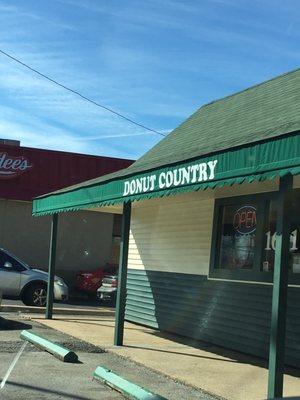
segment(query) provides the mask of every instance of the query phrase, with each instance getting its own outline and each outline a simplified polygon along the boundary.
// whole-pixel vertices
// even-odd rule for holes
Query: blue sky
[[[27,0],[0,0],[0,48],[53,78],[91,98],[163,133],[169,132],[202,105],[300,66],[300,2],[293,0],[258,0],[146,0],[53,0],[49,1]],[[24,146],[29,146],[127,158],[137,158],[163,138],[130,124],[80,99],[42,79],[0,54],[0,137],[20,139]]]

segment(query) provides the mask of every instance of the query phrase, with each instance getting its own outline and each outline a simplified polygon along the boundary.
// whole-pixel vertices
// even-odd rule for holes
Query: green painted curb
[[[78,362],[78,358],[77,354],[70,350],[52,342],[36,334],[30,332],[24,329],[20,334],[21,339],[25,340],[46,351],[50,353],[62,361],[65,362],[75,363]]]
[[[145,389],[121,377],[112,371],[102,366],[98,366],[95,371],[93,375],[94,378],[97,379],[127,396],[131,399],[142,400],[167,400],[159,395],[152,393]]]

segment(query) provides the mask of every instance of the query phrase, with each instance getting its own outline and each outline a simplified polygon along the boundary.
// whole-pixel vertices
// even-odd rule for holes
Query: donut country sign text
[[[123,189],[123,196],[133,195],[150,192],[156,190],[160,190],[192,184],[208,181],[214,179],[215,175],[215,169],[217,164],[217,160],[200,163],[196,163],[186,167],[181,167],[172,169],[158,173],[125,181]]]

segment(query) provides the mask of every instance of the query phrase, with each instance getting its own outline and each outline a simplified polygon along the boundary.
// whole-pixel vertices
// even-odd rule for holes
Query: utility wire
[[[133,124],[151,132],[165,137],[166,135],[160,132],[150,128],[131,119],[121,114],[116,111],[97,102],[66,86],[53,79],[30,66],[0,49],[0,53],[20,64],[31,71],[35,73],[54,84],[70,92],[91,103],[111,113],[116,115],[121,118]]]

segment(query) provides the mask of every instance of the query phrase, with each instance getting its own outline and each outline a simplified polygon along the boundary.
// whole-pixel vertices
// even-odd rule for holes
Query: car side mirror
[[[9,262],[5,262],[4,264],[4,268],[11,269],[13,268],[13,265]]]

